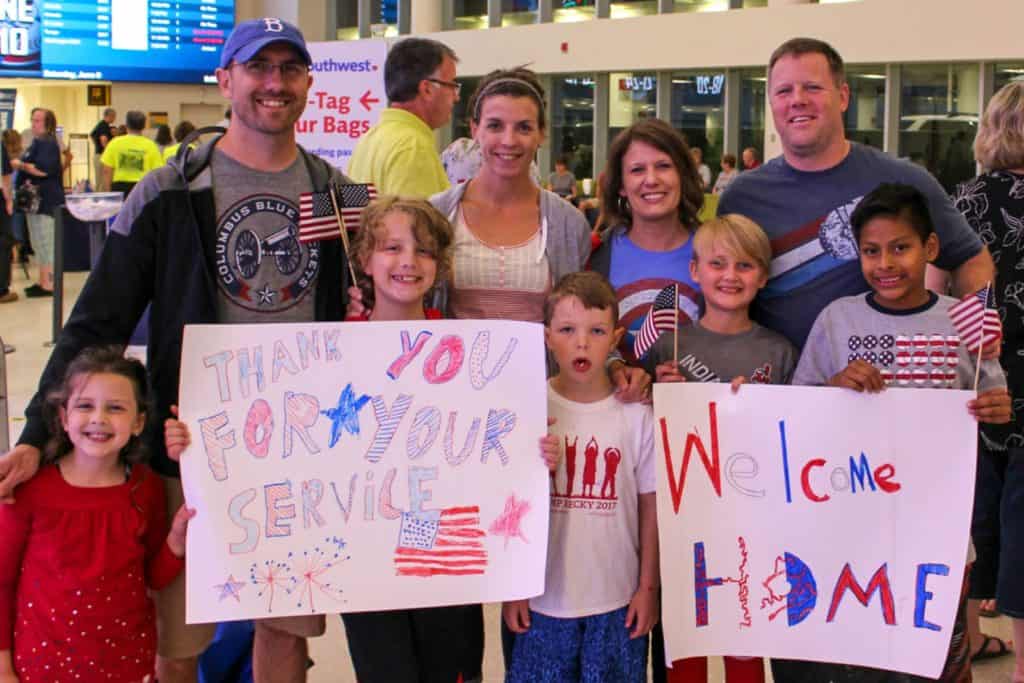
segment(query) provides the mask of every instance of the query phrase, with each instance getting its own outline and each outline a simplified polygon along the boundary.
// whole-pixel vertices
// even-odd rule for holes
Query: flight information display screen
[[[235,0],[102,0],[80,1],[46,0],[0,0],[0,76],[22,76],[60,79],[200,83],[215,83],[214,74],[223,44],[234,26]]]

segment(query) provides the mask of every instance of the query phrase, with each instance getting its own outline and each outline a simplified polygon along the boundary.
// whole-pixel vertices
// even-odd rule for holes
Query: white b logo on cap
[[[263,19],[265,26],[265,31],[270,32],[283,32],[283,25],[280,19],[271,17],[267,17]]]

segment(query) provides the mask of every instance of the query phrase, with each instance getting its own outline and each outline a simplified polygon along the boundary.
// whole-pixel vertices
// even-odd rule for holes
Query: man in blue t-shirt
[[[802,348],[815,318],[828,304],[841,297],[869,291],[862,274],[849,218],[860,199],[884,181],[911,184],[926,196],[940,242],[940,253],[934,265],[951,272],[955,295],[978,291],[994,277],[994,265],[988,251],[955,208],[935,178],[922,168],[846,139],[843,120],[850,96],[841,56],[827,43],[809,38],[793,38],[776,49],[769,61],[768,91],[774,121],[784,153],[752,171],[740,174],[725,191],[718,206],[718,214],[740,213],[758,222],[772,241],[772,261],[769,279],[751,310],[755,319]],[[835,683],[899,683],[915,679],[898,674],[844,665],[774,659],[771,664],[775,680],[796,683],[815,683],[829,679]],[[997,357],[998,349],[986,348],[986,357]]]
[[[769,64],[769,95],[773,118],[784,152],[753,171],[740,174],[721,197],[718,214],[737,213],[746,215],[761,225],[771,239],[773,258],[769,282],[759,296],[753,312],[758,322],[784,335],[800,349],[819,311],[838,297],[867,292],[849,222],[850,214],[860,199],[882,182],[906,183],[915,186],[926,195],[942,249],[935,265],[952,273],[955,293],[960,295],[979,290],[993,277],[994,269],[990,254],[949,200],[939,183],[925,169],[846,139],[842,118],[850,99],[841,56],[824,41],[796,37],[775,50]]]

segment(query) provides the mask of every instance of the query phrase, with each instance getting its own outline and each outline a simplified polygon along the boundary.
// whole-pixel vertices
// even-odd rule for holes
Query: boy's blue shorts
[[[602,683],[610,681],[625,683],[642,683],[646,681],[648,635],[633,639],[629,638],[630,629],[625,626],[627,606],[611,612],[579,618],[557,618],[530,611],[531,627],[526,633],[516,635],[512,657],[506,675],[506,683]]]

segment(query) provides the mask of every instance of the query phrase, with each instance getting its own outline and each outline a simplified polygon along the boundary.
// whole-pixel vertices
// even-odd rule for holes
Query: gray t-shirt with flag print
[[[793,378],[795,385],[824,385],[856,359],[863,360],[877,367],[888,385],[909,388],[942,388],[973,389],[976,356],[965,349],[947,311],[958,300],[932,293],[928,303],[918,308],[898,311],[881,307],[875,301],[872,293],[840,298],[825,308],[814,322]],[[982,391],[1007,385],[1004,374],[997,361],[982,361],[978,388]]]
[[[279,172],[265,172],[245,166],[215,148],[210,162],[217,218],[212,242],[215,246],[215,275],[218,286],[218,319],[220,323],[306,322],[314,319],[315,289],[320,267],[320,247],[318,242],[302,243],[298,240],[300,194],[312,191],[311,179],[300,155],[289,168]]]

